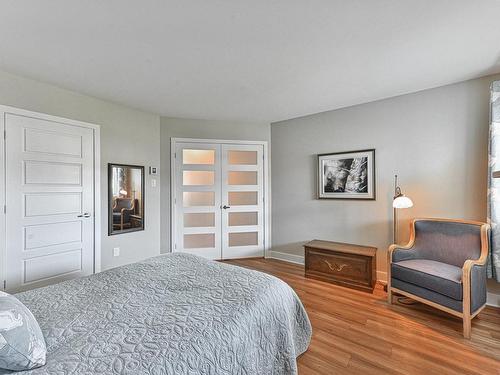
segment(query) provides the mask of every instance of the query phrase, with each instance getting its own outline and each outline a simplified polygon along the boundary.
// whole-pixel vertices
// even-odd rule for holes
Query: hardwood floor
[[[313,336],[309,350],[298,359],[299,374],[437,374],[443,375],[450,374],[500,374],[500,309],[488,307],[472,322],[472,336],[470,340],[463,339],[461,320],[421,304],[406,306],[399,304],[389,306],[382,286],[378,284],[373,294],[341,287],[328,283],[304,278],[302,266],[271,259],[246,259],[226,261],[228,263],[266,272],[282,279],[294,289],[301,299],[307,311],[313,327]]]

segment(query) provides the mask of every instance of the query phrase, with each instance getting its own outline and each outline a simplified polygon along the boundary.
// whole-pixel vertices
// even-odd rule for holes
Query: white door
[[[241,145],[193,142],[193,143],[175,142],[174,181],[173,191],[174,217],[172,228],[173,238],[173,251],[188,252],[211,259],[225,259],[264,256],[264,206],[263,145]]]
[[[209,259],[221,259],[221,236],[220,227],[221,219],[220,210],[221,188],[220,159],[220,145],[216,144],[182,143],[177,143],[175,153],[175,179],[176,183],[174,195],[175,215],[175,225],[173,230],[175,243],[174,251],[186,252],[202,256]]]
[[[243,145],[223,144],[222,149],[222,158],[221,162],[222,170],[222,258],[226,259],[264,256],[264,205],[263,172],[263,145]]]
[[[16,291],[34,288],[76,277],[92,274],[94,261],[94,146],[92,129],[42,119],[6,113],[5,118],[6,140],[6,285],[8,291]]]

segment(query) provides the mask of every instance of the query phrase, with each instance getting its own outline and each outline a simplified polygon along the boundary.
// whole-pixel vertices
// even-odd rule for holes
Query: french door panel
[[[221,191],[220,186],[220,145],[216,144],[184,143],[177,143],[175,153],[176,175],[175,198],[175,237],[176,251],[181,251],[198,255],[210,259],[221,259],[221,238],[220,229],[221,225],[220,206]]]
[[[17,291],[34,288],[93,273],[94,255],[94,209],[93,166],[94,150],[92,129],[40,119],[7,113],[5,118],[6,134],[6,200],[7,204],[6,219],[6,281],[8,291]]]
[[[259,257],[264,255],[264,241],[263,224],[264,220],[263,189],[263,145],[241,145],[209,143],[176,143],[175,152],[175,171],[174,212],[175,218],[173,227],[175,242],[174,250],[195,254],[211,259],[225,259],[249,257]]]
[[[222,201],[225,208],[222,209],[222,257],[226,259],[264,256],[264,243],[263,222],[264,218],[263,163],[263,145],[250,145],[222,144]]]

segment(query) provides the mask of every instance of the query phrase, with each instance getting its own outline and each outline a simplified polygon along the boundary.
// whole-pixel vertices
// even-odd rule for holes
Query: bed
[[[284,282],[267,274],[230,265],[211,261],[189,254],[175,253],[120,267],[87,277],[17,294],[17,298],[27,306],[38,320],[47,344],[47,361],[46,366],[20,374],[156,374],[231,374],[297,374],[296,358],[308,348],[311,335],[311,327],[306,311],[294,291]]]

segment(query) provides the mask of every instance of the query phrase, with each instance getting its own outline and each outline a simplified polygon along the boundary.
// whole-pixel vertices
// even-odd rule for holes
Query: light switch
[[[151,179],[151,187],[156,187],[156,179],[152,178],[154,179]]]
[[[115,247],[114,249],[113,247],[113,255],[114,257],[118,257],[120,254],[120,249],[119,247]]]

